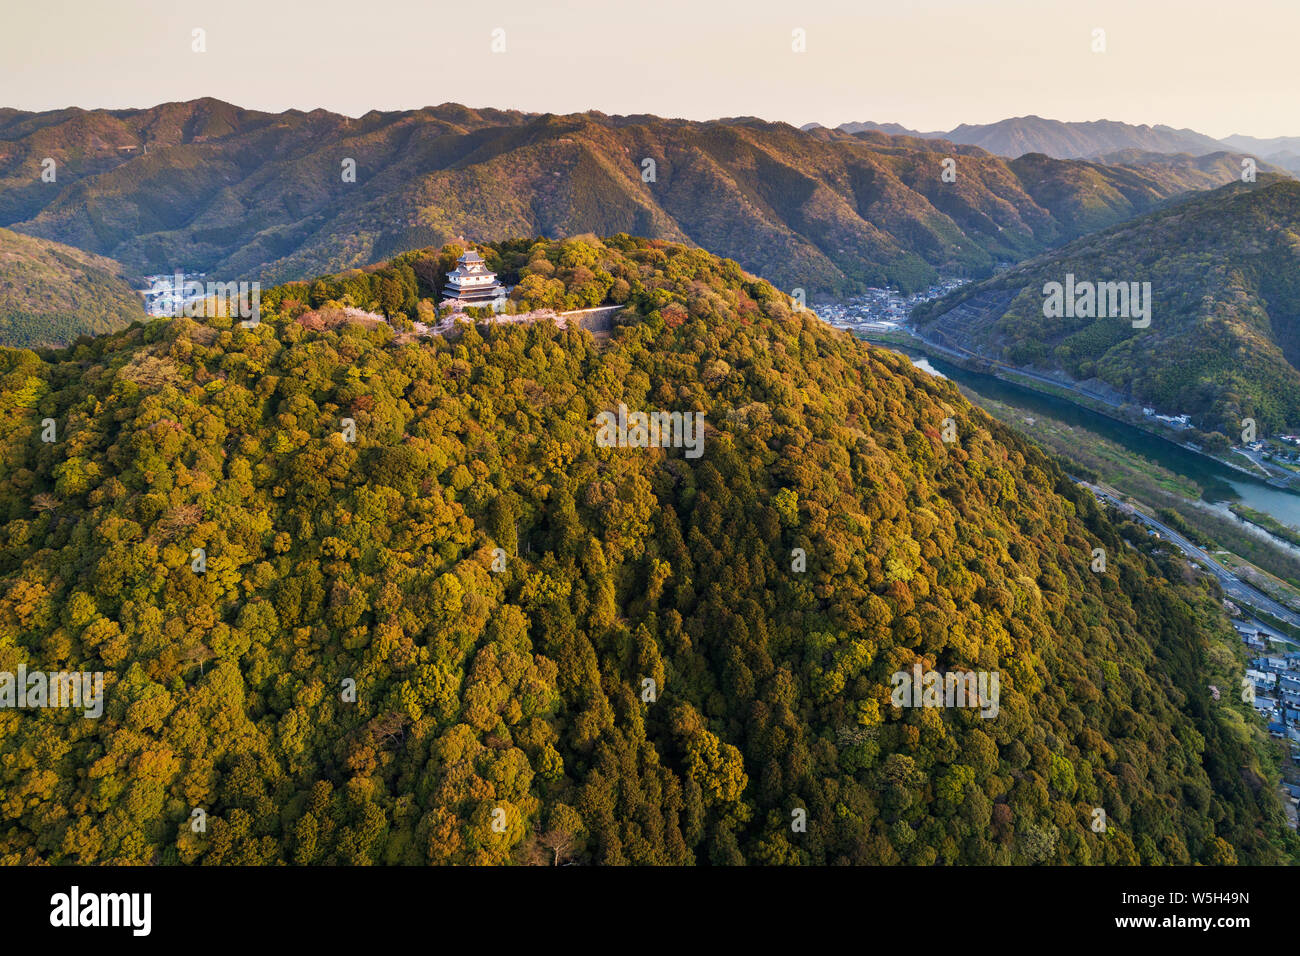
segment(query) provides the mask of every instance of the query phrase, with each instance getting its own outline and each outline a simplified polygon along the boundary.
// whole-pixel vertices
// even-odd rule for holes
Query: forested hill
[[[972,284],[918,312],[920,318],[978,350],[1020,365],[1060,369],[1078,379],[1098,378],[1136,401],[1171,413],[1189,413],[1197,426],[1238,438],[1244,418],[1253,418],[1262,434],[1300,428],[1300,182],[1265,175],[1253,184],[1238,184],[1193,197],[1079,241],[982,283]],[[1064,281],[1068,273],[1080,281],[1150,282],[1152,306],[1149,326],[1140,329],[1120,317],[1043,317],[1044,284]]]
[[[323,111],[263,113],[207,99],[137,110],[0,111],[0,225],[113,257],[139,272],[204,271],[219,278],[282,281],[375,262],[407,249],[443,243],[457,236],[493,237],[627,232],[686,242],[729,256],[787,289],[803,288],[809,298],[889,283],[916,290],[942,273],[976,276],[1142,212],[1181,190],[1215,187],[1240,174],[1234,163],[1218,169],[1187,156],[1119,167],[1030,156],[1009,162],[972,147],[877,134],[861,137],[746,119],[701,122],[591,113],[558,116],[444,106],[351,118]],[[942,179],[944,158],[955,159],[955,182]],[[56,183],[41,180],[46,159],[55,161]]]
[[[63,346],[80,336],[114,331],[145,318],[141,297],[133,291],[120,266],[111,260],[56,243],[0,229],[0,343],[14,347]]]
[[[1283,862],[1296,847],[1255,750],[1263,732],[1239,695],[1240,651],[1216,600],[1167,555],[1153,555],[1140,528],[1111,525],[1051,461],[905,360],[830,329],[733,263],[684,246],[620,237],[482,248],[490,263],[566,286],[616,289],[628,307],[609,342],[546,325],[468,328],[447,341],[348,324],[312,332],[308,312],[339,306],[332,282],[268,291],[257,328],[179,318],[104,336],[43,360],[31,352],[0,350],[0,632],[0,667],[105,671],[104,716],[0,708],[0,862],[405,863],[1176,863]],[[893,707],[891,674],[914,666],[999,673],[998,711]],[[634,410],[704,414],[704,452],[598,445],[596,417],[623,404]],[[416,283],[416,316],[423,269],[407,263],[378,278]],[[57,442],[41,441],[44,418],[57,422]],[[1110,556],[1104,573],[1091,571],[1096,547]]]

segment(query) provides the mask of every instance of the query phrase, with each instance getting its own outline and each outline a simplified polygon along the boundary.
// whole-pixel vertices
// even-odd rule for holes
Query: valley
[[[978,356],[929,340],[901,315],[884,331],[875,323],[855,322],[847,325],[863,338],[914,356],[925,355],[928,367],[957,382],[968,396],[1001,419],[1113,487],[1157,507],[1173,507],[1212,536],[1232,539],[1238,547],[1300,585],[1300,548],[1258,524],[1247,524],[1225,505],[1233,502],[1291,529],[1300,529],[1300,494],[1279,488],[1266,476],[1195,449],[1117,416],[1117,409],[1102,398],[1031,370],[997,366]]]

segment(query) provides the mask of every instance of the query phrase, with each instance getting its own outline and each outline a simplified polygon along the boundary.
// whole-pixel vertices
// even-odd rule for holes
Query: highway
[[[1218,580],[1225,594],[1238,604],[1259,610],[1296,627],[1300,627],[1300,615],[1285,607],[1237,577],[1229,570],[1220,564],[1208,553],[1162,522],[1145,514],[1088,482],[1073,478],[1077,483],[1099,497],[1112,503],[1123,513],[1157,531]],[[1281,638],[1292,644],[1297,643],[1291,638]]]
[[[1023,377],[1057,389],[1068,391],[1116,410],[1120,407],[1114,402],[1101,395],[1089,391],[1067,381],[1062,381],[1047,375],[1003,363],[986,356],[961,347],[942,345],[924,336],[911,325],[904,322],[899,324],[899,330],[908,334],[926,348],[943,353],[962,361],[981,363],[993,371],[987,374],[1000,373]]]
[[[1256,609],[1300,629],[1300,615],[1269,597],[1216,561],[1211,555],[1159,520],[1151,517],[1089,483],[1072,477],[1075,482],[1116,506],[1119,510],[1158,532],[1219,581],[1224,594],[1241,606]],[[987,361],[984,357],[931,342],[904,322],[900,328],[929,349],[961,358],[977,358]],[[1018,374],[1095,399],[1099,397],[1039,374],[1019,369],[1007,369]],[[1267,631],[1277,639],[1296,646],[1300,645],[1295,639],[1284,636],[1261,622],[1256,622],[1262,629]],[[1250,474],[1245,468],[1222,461],[1239,471]]]

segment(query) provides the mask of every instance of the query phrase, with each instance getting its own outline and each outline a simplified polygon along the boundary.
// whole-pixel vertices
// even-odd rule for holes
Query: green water
[[[1300,494],[1282,490],[1228,468],[1213,459],[1184,448],[1173,442],[1061,399],[985,374],[965,370],[938,359],[898,349],[927,371],[947,377],[981,395],[1091,431],[1160,466],[1190,480],[1203,489],[1203,500],[1212,503],[1236,501],[1300,530]]]

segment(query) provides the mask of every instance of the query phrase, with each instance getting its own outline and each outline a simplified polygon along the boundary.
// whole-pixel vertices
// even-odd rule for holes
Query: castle
[[[469,306],[490,306],[499,312],[504,306],[507,289],[496,279],[496,274],[488,270],[482,257],[471,248],[460,256],[454,269],[448,273],[443,291],[442,306],[457,309]]]

